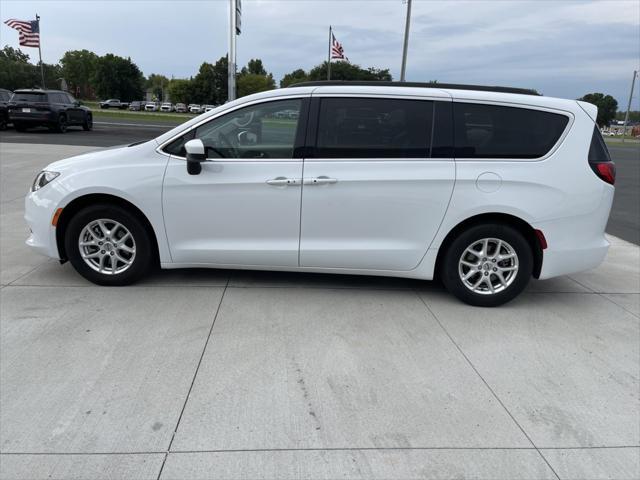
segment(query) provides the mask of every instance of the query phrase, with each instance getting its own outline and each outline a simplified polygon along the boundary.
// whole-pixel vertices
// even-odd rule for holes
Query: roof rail
[[[321,86],[376,86],[399,87],[436,88],[446,89],[471,90],[532,95],[541,96],[536,90],[532,89],[497,86],[475,85],[453,84],[434,82],[404,82],[382,81],[358,81],[336,80],[327,80],[323,81],[309,81],[297,83],[288,86],[287,88],[296,87]]]

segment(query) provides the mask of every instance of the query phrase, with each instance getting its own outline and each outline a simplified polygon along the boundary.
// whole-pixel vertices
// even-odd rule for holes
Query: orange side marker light
[[[60,216],[63,210],[62,208],[58,208],[55,212],[52,219],[52,224],[55,228],[56,227]]]

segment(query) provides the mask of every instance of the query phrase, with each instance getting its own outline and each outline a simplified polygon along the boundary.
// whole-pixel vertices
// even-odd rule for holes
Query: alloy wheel
[[[490,295],[502,292],[508,288],[516,278],[519,267],[519,260],[515,250],[508,242],[495,238],[484,238],[473,243],[464,250],[458,262],[458,271],[460,279],[466,288],[477,294]]]
[[[79,236],[78,245],[82,259],[92,269],[102,274],[111,275],[119,274],[129,269],[134,262],[136,254],[136,245],[134,237],[126,227],[117,221],[103,218],[92,221],[83,228]]]

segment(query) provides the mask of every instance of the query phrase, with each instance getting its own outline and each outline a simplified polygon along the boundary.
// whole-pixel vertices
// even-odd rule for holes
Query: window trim
[[[489,162],[493,163],[508,162],[538,162],[546,160],[554,154],[564,142],[575,121],[575,116],[571,111],[535,105],[500,101],[485,100],[457,99],[453,98],[453,103],[475,104],[518,108],[526,110],[534,110],[563,115],[568,118],[567,124],[556,142],[544,156],[532,158],[498,158],[494,157],[478,158],[459,158],[454,156],[455,162]],[[452,120],[452,127],[455,132],[455,114]],[[455,156],[455,139],[454,137],[453,152]]]
[[[206,159],[205,162],[235,162],[239,163],[248,162],[259,162],[263,163],[268,162],[300,162],[304,157],[299,155],[304,152],[305,136],[308,129],[309,112],[310,110],[309,106],[311,94],[284,95],[265,99],[263,98],[247,102],[225,110],[215,115],[208,117],[184,130],[159,145],[155,150],[159,154],[166,156],[172,159],[182,160],[186,161],[186,157],[171,154],[164,151],[167,146],[180,137],[188,133],[209,122],[238,110],[260,104],[281,101],[293,100],[302,99],[292,158],[268,158],[264,159],[256,158],[226,158],[222,159],[216,158]]]
[[[333,94],[329,93],[317,94],[313,93],[312,97],[305,145],[306,151],[305,162],[387,162],[389,161],[396,162],[452,161],[453,157],[449,158],[437,157],[431,157],[434,139],[433,134],[435,123],[435,113],[436,109],[435,102],[444,102],[452,106],[452,99],[448,97],[404,95],[360,93],[358,94]],[[428,148],[428,152],[429,156],[425,157],[317,157],[317,141],[320,111],[320,103],[322,99],[329,99],[331,98],[358,98],[378,100],[386,99],[389,100],[407,100],[431,102],[433,104],[432,115],[432,123],[431,142]]]

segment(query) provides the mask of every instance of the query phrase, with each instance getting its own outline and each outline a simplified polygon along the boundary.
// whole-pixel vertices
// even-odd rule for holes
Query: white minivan
[[[100,285],[125,285],[140,279],[155,263],[164,268],[200,267],[341,273],[408,277],[429,280],[438,276],[452,293],[469,304],[492,307],[509,301],[524,289],[531,277],[543,279],[594,268],[602,262],[609,246],[604,233],[614,194],[615,170],[595,122],[597,107],[578,101],[544,97],[527,90],[490,87],[381,83],[317,82],[245,96],[189,121],[149,142],[90,153],[52,163],[38,174],[26,199],[26,219],[32,231],[26,244],[62,262],[69,260],[81,275]]]

